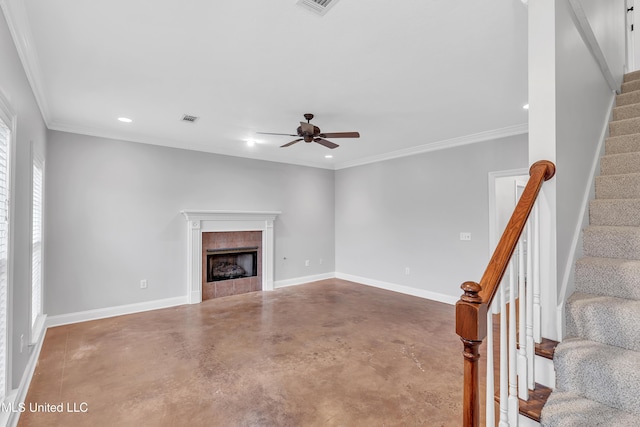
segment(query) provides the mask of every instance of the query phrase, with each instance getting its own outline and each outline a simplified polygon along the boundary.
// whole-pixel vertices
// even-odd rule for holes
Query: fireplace
[[[187,261],[186,265],[188,302],[194,304],[213,297],[231,295],[240,291],[245,292],[256,290],[270,291],[274,289],[274,221],[281,212],[251,211],[223,211],[185,210],[181,212],[187,221]],[[257,253],[257,276],[207,282],[207,249],[216,249],[246,247],[260,246]],[[237,232],[249,232],[258,233],[256,239],[235,239],[231,240],[217,239],[213,245],[209,239],[215,234],[226,234],[231,235]]]
[[[207,282],[238,279],[240,278],[253,277],[257,276],[257,263],[258,245],[251,247],[230,248],[212,249],[207,249]]]
[[[229,296],[262,290],[262,231],[233,231],[229,232],[202,232],[202,300]]]

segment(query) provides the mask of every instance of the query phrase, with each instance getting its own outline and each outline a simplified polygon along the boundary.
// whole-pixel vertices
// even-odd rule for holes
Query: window
[[[36,154],[32,143],[32,272],[31,295],[31,343],[37,341],[44,325],[42,313],[42,278],[43,228],[43,185],[44,163],[37,153]]]
[[[8,333],[7,326],[7,299],[9,283],[9,257],[10,253],[9,246],[9,229],[10,211],[9,207],[10,175],[10,163],[12,128],[13,121],[7,105],[0,96],[0,402],[6,397],[7,383],[7,364],[8,359],[7,346]]]

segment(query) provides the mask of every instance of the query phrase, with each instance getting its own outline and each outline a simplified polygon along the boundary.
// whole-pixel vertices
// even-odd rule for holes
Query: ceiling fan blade
[[[299,139],[297,139],[290,142],[281,146],[280,148],[282,148],[290,146],[298,142],[304,140],[301,138]]]
[[[320,133],[319,136],[325,138],[359,138],[360,136],[359,132],[339,132],[337,133]]]
[[[322,138],[315,138],[314,141],[328,148],[333,149],[334,149],[340,146],[339,145],[332,142],[324,139]]]
[[[300,122],[301,128],[303,133],[306,132],[313,136],[314,133],[314,125],[310,123]]]
[[[299,136],[296,134],[292,134],[278,133],[260,132],[255,132],[258,134],[276,135],[291,136]]]

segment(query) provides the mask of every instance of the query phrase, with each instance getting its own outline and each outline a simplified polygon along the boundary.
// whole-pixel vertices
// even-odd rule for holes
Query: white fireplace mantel
[[[262,290],[274,290],[274,239],[273,224],[276,218],[281,212],[269,211],[229,211],[181,210],[187,221],[188,244],[187,261],[188,301],[192,304],[202,302],[202,232],[249,231],[262,231]]]

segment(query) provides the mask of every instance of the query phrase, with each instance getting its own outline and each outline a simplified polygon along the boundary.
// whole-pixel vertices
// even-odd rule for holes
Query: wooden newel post
[[[486,336],[486,326],[487,306],[478,295],[482,287],[476,282],[465,282],[461,286],[464,293],[456,305],[456,333],[460,336],[464,346],[464,360],[463,427],[480,427],[479,368],[478,370],[479,347]]]

